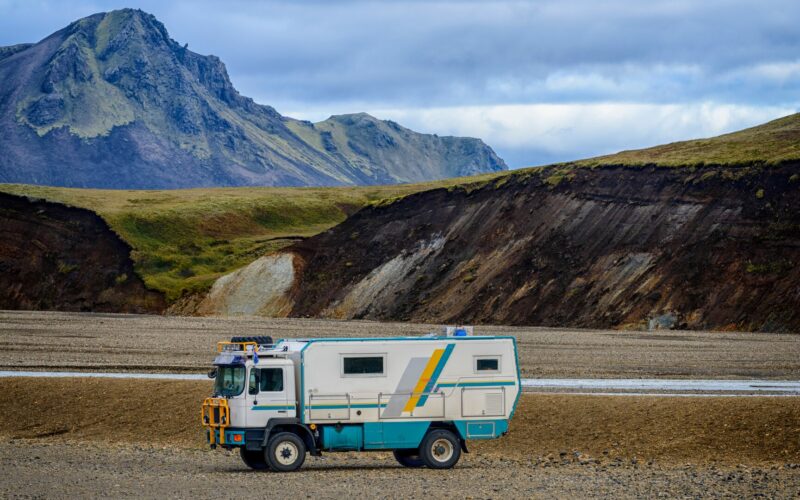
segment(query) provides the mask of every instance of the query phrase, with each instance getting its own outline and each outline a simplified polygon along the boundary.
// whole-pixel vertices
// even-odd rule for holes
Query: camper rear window
[[[342,373],[345,375],[384,375],[384,362],[385,356],[380,355],[374,356],[343,356],[343,368]]]
[[[476,360],[476,371],[482,372],[490,371],[495,372],[499,371],[499,357],[477,357]]]

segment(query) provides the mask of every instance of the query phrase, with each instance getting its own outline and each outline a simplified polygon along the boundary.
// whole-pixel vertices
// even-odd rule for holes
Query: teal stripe
[[[358,403],[356,404],[342,404],[320,405],[315,405],[317,404],[307,406],[310,409],[332,409],[361,408],[385,408],[387,404],[382,402],[380,405],[376,403],[366,404],[368,403]]]
[[[277,410],[289,410],[294,409],[294,405],[259,405],[254,407],[253,405],[252,410],[260,411]]]
[[[508,386],[515,386],[517,382],[511,381],[507,381],[505,382],[468,382],[446,383],[441,383],[437,385],[440,387],[485,387]]]
[[[420,398],[416,406],[420,407],[424,406],[428,398],[429,393],[433,390],[433,388],[449,358],[456,344],[448,344],[434,371],[423,392],[423,394]]]

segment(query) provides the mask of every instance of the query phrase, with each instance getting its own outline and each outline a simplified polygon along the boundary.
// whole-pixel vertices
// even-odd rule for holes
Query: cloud
[[[83,15],[126,6],[139,7],[156,15],[166,25],[172,37],[199,53],[221,56],[239,92],[287,113],[319,117],[325,112],[387,111],[403,124],[435,132],[476,134],[513,159],[509,163],[534,163],[543,158],[578,157],[704,134],[758,121],[798,107],[800,91],[800,3],[795,0],[648,0],[537,0],[410,0],[388,1],[345,0],[334,2],[318,0],[221,1],[211,0],[72,0],[67,7],[53,0],[0,0],[0,45],[38,40]]]
[[[750,106],[709,103],[685,104],[650,104],[608,102],[483,106],[413,109],[376,109],[370,111],[380,118],[393,120],[420,131],[449,135],[481,137],[498,151],[512,167],[529,166],[577,159],[629,149],[634,149],[682,140],[713,136],[756,125],[798,111],[794,108]],[[311,119],[319,117],[304,116]]]

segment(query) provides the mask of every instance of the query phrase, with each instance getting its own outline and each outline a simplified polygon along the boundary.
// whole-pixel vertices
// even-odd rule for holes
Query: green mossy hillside
[[[460,183],[485,181],[499,174],[488,175],[428,183],[370,187],[304,188],[224,188],[173,190],[107,190],[60,188],[13,184],[0,185],[0,191],[39,198],[93,210],[106,220],[110,227],[134,248],[132,255],[136,270],[149,288],[163,292],[171,302],[186,294],[207,290],[217,278],[251,262],[260,256],[288,245],[300,239],[318,234],[343,221],[349,215],[369,204],[380,204],[382,200],[393,200],[419,191]]]

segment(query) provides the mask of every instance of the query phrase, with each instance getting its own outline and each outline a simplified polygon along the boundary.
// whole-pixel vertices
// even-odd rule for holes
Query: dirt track
[[[589,497],[720,496],[751,496],[761,494],[788,498],[800,494],[800,398],[687,398],[524,395],[508,437],[474,446],[453,471],[411,470],[400,468],[388,453],[354,454],[326,454],[323,459],[309,458],[301,473],[277,476],[249,472],[234,453],[206,450],[202,441],[197,407],[210,388],[205,382],[86,379],[17,379],[0,379],[0,401],[6,410],[0,414],[0,496],[55,496],[218,497],[221,490],[227,498],[240,495],[337,497],[358,495],[368,497]]]
[[[215,342],[236,335],[271,335],[275,337],[370,336],[415,335],[435,330],[436,325],[300,319],[226,318],[201,318],[6,311],[0,311],[0,369],[60,369],[203,372],[209,367]],[[726,332],[632,332],[628,331],[495,327],[476,327],[476,333],[515,335],[518,339],[523,377],[730,378],[800,379],[800,335],[755,334]]]

